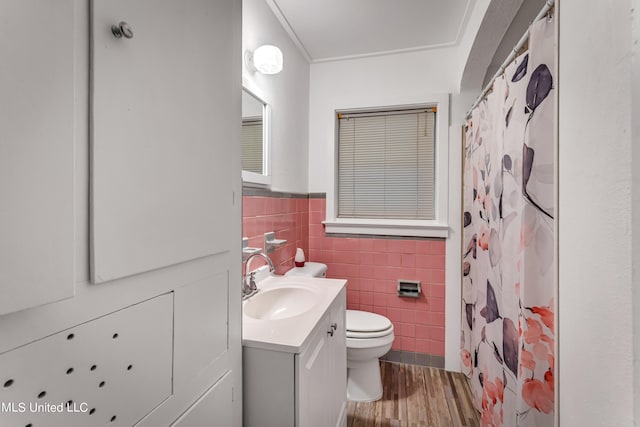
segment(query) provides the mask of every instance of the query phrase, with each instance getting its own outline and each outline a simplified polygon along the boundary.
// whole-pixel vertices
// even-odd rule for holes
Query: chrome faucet
[[[249,265],[252,260],[257,256],[262,257],[267,263],[269,267],[269,272],[272,273],[275,271],[275,268],[272,261],[268,256],[263,253],[253,253],[246,259],[245,268],[243,279],[242,298],[244,299],[248,298],[258,292],[257,286],[255,280],[255,272],[252,272],[247,275],[247,272],[250,271]]]

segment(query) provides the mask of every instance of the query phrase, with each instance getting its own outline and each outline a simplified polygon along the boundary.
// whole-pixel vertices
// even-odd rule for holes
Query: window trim
[[[336,234],[367,234],[396,236],[445,238],[449,236],[448,217],[448,171],[449,113],[449,95],[445,94],[431,97],[427,102],[416,104],[383,106],[367,108],[341,108],[331,112],[334,116],[334,157],[330,179],[334,181],[329,183],[326,202],[326,219],[323,223],[327,233]],[[337,113],[346,111],[353,112],[364,111],[368,112],[414,108],[437,107],[435,142],[435,175],[434,220],[365,219],[337,218],[338,176],[338,122]]]

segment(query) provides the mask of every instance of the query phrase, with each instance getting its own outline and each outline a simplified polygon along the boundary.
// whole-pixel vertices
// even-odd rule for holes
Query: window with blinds
[[[435,184],[435,108],[363,113],[338,113],[338,218],[355,218],[423,220],[433,220],[435,216],[434,202]]]
[[[242,128],[242,170],[252,172],[259,174],[263,174],[263,126],[262,117],[256,118],[247,118],[243,119]]]

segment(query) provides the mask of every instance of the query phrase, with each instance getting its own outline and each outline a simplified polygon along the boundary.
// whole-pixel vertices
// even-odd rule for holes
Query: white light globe
[[[283,55],[281,51],[278,47],[271,45],[264,45],[257,48],[253,53],[253,65],[258,71],[264,74],[277,74],[283,69]]]

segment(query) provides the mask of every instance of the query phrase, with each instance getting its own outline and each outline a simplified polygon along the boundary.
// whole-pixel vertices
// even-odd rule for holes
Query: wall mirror
[[[243,183],[264,186],[268,186],[270,182],[269,157],[270,140],[270,106],[262,99],[254,93],[243,87],[242,94],[242,171]]]

